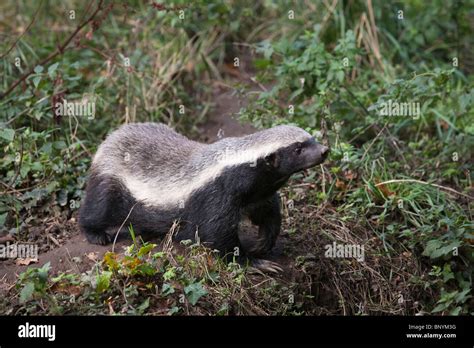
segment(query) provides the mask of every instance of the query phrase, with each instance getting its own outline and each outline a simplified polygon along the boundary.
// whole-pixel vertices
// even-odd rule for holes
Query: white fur
[[[113,165],[105,160],[109,155],[108,150],[104,150],[101,145],[98,150],[94,159],[94,165],[98,168],[100,173],[111,175],[121,180],[135,198],[148,206],[167,208],[175,208],[185,203],[194,191],[209,184],[227,168],[247,163],[250,167],[259,159],[293,143],[306,141],[311,136],[302,130],[299,134],[291,136],[259,138],[260,143],[255,144],[251,135],[243,138],[226,138],[217,143],[206,145],[190,154],[189,162],[195,164],[201,164],[201,169],[193,167],[192,175],[189,170],[170,172],[168,168],[162,168],[166,178],[157,179],[137,172],[131,172],[119,161],[112,161]],[[211,145],[213,151],[203,154]],[[234,146],[239,144],[243,146]]]

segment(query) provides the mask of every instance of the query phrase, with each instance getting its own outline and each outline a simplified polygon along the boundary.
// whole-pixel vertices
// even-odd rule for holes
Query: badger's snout
[[[320,151],[321,155],[323,162],[327,157],[330,151],[329,147],[325,146],[321,146],[321,147]]]
[[[316,142],[313,142],[315,143],[311,145],[306,154],[305,165],[305,169],[312,167],[319,164],[323,163],[329,154],[330,150],[329,147],[320,144]]]

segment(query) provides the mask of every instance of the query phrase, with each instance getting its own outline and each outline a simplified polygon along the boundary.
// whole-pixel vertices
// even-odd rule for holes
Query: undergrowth
[[[7,52],[0,65],[0,186],[0,233],[21,241],[32,241],[32,228],[73,220],[81,201],[92,155],[106,134],[124,122],[147,121],[164,122],[193,137],[213,106],[212,83],[231,85],[224,71],[250,76],[253,98],[240,113],[241,119],[260,127],[291,123],[301,126],[331,147],[331,155],[324,165],[294,176],[282,193],[285,274],[277,276],[265,275],[234,263],[225,263],[200,245],[174,246],[166,239],[160,246],[135,240],[125,252],[109,253],[86,273],[56,273],[47,265],[25,271],[1,301],[2,314],[134,314],[157,315],[209,314],[216,315],[247,314],[317,315],[322,314],[366,315],[371,314],[472,314],[473,240],[472,184],[474,136],[474,89],[470,17],[474,10],[470,1],[432,1],[429,7],[419,1],[367,3],[357,2],[267,1],[263,2],[231,1],[223,3],[204,1],[139,2],[93,1],[91,8],[76,0],[60,4],[6,1],[0,9],[12,22],[1,21],[0,53]],[[63,100],[94,102],[96,112],[90,117],[56,117],[54,104]],[[331,244],[364,246],[364,259],[326,257],[324,249]],[[97,5],[102,11],[54,58],[41,64]],[[393,103],[413,107],[409,115],[389,116],[384,110]],[[240,72],[234,58],[252,62],[249,71]],[[10,93],[3,95],[29,68],[34,70]],[[14,43],[34,17],[33,29]],[[235,84],[236,93],[244,91],[240,82]]]

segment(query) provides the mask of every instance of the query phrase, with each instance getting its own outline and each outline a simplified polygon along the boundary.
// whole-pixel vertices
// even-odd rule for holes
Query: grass
[[[65,41],[81,21],[93,12],[100,1],[93,1],[90,7],[73,0],[58,5],[45,1],[34,5],[24,1],[1,3],[0,54],[7,52],[0,65],[2,93],[30,69],[33,73],[0,101],[0,161],[1,167],[0,234],[13,236],[16,241],[32,241],[32,229],[53,220],[61,225],[75,215],[83,196],[88,167],[97,146],[108,132],[124,122],[146,121],[164,122],[193,137],[213,107],[213,81],[235,87],[236,93],[245,93],[246,86],[225,77],[237,56],[249,68],[241,73],[252,78],[260,88],[240,114],[242,120],[261,128],[289,122],[303,127],[331,146],[331,158],[322,166],[296,175],[282,192],[284,263],[286,271],[278,276],[264,275],[233,263],[227,264],[197,243],[183,247],[170,244],[167,238],[159,246],[135,240],[126,253],[108,254],[86,273],[52,274],[48,267],[27,269],[2,302],[2,314],[208,314],[357,315],[472,314],[473,227],[472,192],[473,105],[474,95],[470,46],[469,16],[474,10],[469,2],[434,1],[428,8],[418,1],[373,3],[369,2],[227,2],[199,1],[193,4],[178,0],[161,5],[132,1],[126,5],[105,1],[95,20],[84,27],[68,47],[48,62],[36,66]],[[95,118],[55,118],[53,102],[63,100],[95,100]],[[325,257],[325,248],[331,244],[364,246],[364,260]],[[420,115],[385,117],[379,112],[388,101],[420,104]],[[76,9],[76,19],[70,20],[69,9]],[[404,20],[396,18],[402,9]]]
[[[14,291],[17,295],[10,297],[11,303],[3,310],[8,314],[85,314],[89,315],[104,314],[190,315],[201,315],[208,314],[217,315],[244,314],[267,315],[273,312],[280,304],[285,293],[281,285],[272,278],[260,273],[254,273],[234,263],[225,263],[217,258],[214,253],[198,244],[185,243],[186,248],[175,245],[171,242],[172,230],[159,246],[151,243],[143,243],[136,239],[123,255],[109,252],[90,270],[81,275],[73,273],[63,273],[48,279],[49,264],[40,269],[30,269],[19,278],[17,287]],[[291,312],[291,306],[287,305],[286,311]]]

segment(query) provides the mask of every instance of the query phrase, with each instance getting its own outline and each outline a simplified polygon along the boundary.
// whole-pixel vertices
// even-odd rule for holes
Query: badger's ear
[[[266,164],[275,168],[278,168],[280,161],[279,154],[276,152],[266,156],[265,159]]]

